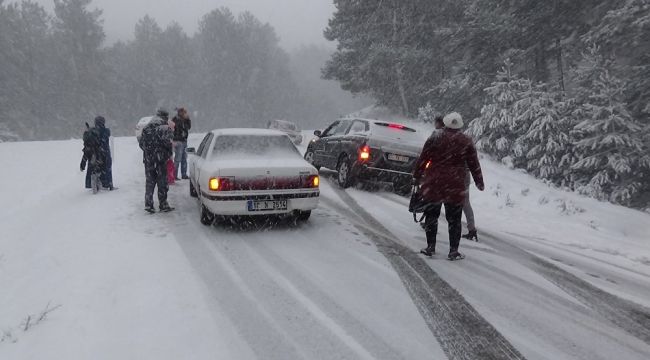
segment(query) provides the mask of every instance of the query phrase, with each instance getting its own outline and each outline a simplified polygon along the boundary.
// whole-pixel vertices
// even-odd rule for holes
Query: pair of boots
[[[449,253],[448,256],[448,260],[453,260],[464,259],[464,255],[460,253],[457,249],[452,248]],[[428,247],[421,250],[420,253],[426,255],[424,256],[432,257],[435,253],[435,246],[428,246]]]

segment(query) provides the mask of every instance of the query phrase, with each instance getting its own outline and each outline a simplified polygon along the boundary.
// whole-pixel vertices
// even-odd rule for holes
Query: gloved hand
[[[85,171],[86,163],[86,162],[82,160],[80,164],[80,168],[81,172]]]

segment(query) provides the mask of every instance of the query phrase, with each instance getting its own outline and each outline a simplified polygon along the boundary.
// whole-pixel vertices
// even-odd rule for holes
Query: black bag
[[[415,222],[422,222],[425,217],[424,213],[428,208],[430,204],[424,200],[420,185],[414,184],[412,187],[411,196],[409,204],[409,212],[413,213],[413,217]],[[422,213],[420,220],[417,219],[417,214]]]

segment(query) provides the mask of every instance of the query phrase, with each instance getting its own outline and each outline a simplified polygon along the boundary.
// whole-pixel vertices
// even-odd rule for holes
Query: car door
[[[328,168],[332,169],[336,169],[338,164],[338,160],[342,150],[341,143],[345,136],[345,134],[350,126],[351,122],[350,120],[340,120],[337,126],[332,129],[331,134],[327,139],[325,143],[325,153],[327,157],[323,165]]]
[[[316,138],[314,143],[312,146],[314,153],[314,163],[325,166],[328,157],[325,153],[327,138],[332,135],[332,131],[337,127],[340,121],[335,121],[326,128],[322,133],[320,137]]]

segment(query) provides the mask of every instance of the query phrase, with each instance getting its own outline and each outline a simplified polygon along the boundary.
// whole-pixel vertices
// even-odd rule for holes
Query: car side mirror
[[[188,147],[186,150],[187,153],[190,154],[196,154],[196,149],[193,147]]]
[[[315,130],[314,133],[315,136],[320,137],[322,136],[322,132],[319,130]]]

